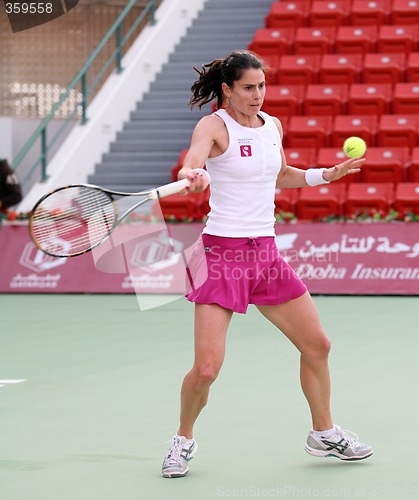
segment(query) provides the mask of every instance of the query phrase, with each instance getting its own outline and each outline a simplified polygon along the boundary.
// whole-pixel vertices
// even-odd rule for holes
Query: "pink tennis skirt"
[[[188,266],[188,282],[185,296],[191,302],[207,304],[217,304],[238,313],[246,313],[249,304],[264,306],[281,304],[301,296],[307,291],[306,286],[287,262],[281,256],[276,246],[274,237],[240,238],[231,238],[202,234],[198,241]]]

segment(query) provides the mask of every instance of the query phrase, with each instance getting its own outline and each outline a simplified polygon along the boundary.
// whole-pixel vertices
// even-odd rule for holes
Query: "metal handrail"
[[[106,34],[69,85],[63,94],[31,136],[12,162],[12,168],[17,169],[20,164],[37,140],[41,140],[41,152],[38,159],[21,181],[22,185],[26,184],[38,167],[41,166],[41,181],[44,182],[47,178],[47,154],[77,112],[81,109],[81,124],[85,124],[87,120],[88,97],[114,60],[116,73],[120,73],[123,69],[121,62],[123,48],[136,29],[149,13],[150,15],[150,24],[155,25],[156,0],[150,0],[141,13],[135,20],[124,37],[122,37],[122,23],[138,0],[130,0]],[[47,140],[47,128],[54,116],[69,96],[71,91],[80,83],[81,85],[81,99],[75,105],[71,113],[49,142]],[[91,84],[87,87],[87,74],[90,68],[107,43],[115,33],[115,49],[94,78]]]

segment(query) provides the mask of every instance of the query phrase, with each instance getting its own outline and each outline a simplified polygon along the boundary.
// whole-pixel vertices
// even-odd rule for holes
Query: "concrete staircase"
[[[95,166],[95,173],[89,176],[88,182],[113,189],[124,191],[138,191],[166,183],[171,181],[171,167],[175,165],[182,149],[188,148],[193,128],[201,117],[212,112],[210,105],[204,106],[202,110],[196,109],[191,111],[188,104],[191,95],[190,87],[197,78],[193,66],[200,68],[202,64],[225,55],[235,49],[245,49],[251,40],[256,29],[264,26],[264,19],[271,7],[272,0],[207,0],[202,10],[178,45],[142,100],[138,103],[129,120],[118,134],[116,139],[110,146],[110,151],[103,155],[101,163]]]

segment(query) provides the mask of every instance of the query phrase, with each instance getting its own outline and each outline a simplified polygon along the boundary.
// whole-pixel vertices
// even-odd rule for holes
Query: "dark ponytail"
[[[195,71],[199,74],[199,78],[194,83],[191,88],[192,96],[189,102],[190,107],[198,106],[200,108],[205,104],[217,98],[217,107],[221,109],[223,102],[222,82],[226,83],[230,88],[235,81],[239,80],[246,69],[262,69],[265,73],[265,68],[262,62],[254,53],[247,51],[234,51],[223,59],[217,59],[209,63],[202,65],[201,71],[194,67]]]

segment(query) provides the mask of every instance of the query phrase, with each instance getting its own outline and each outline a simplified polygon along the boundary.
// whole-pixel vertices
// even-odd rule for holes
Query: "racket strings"
[[[32,234],[39,248],[48,253],[59,256],[73,255],[85,252],[103,240],[111,232],[117,216],[116,207],[111,196],[100,190],[83,186],[75,186],[56,191],[42,201],[36,208],[32,216],[31,227]]]

